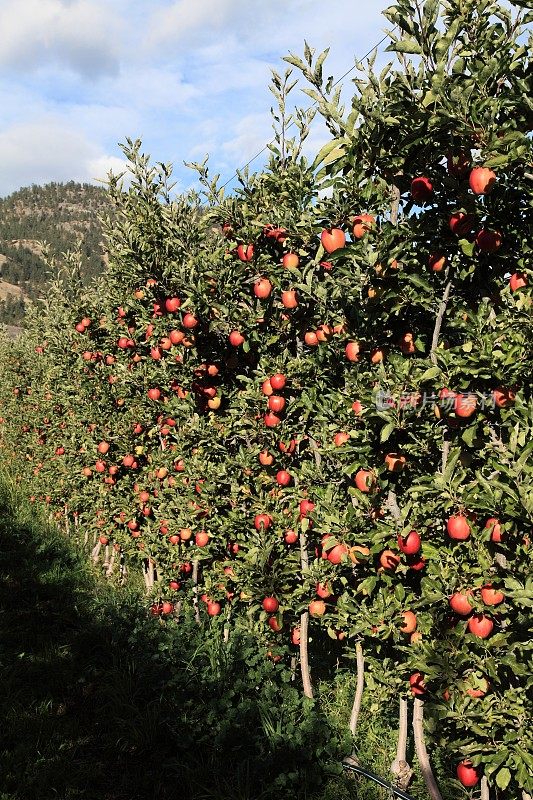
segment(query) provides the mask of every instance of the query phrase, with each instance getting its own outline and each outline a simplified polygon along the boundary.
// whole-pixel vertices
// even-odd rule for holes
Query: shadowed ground
[[[271,798],[307,798],[311,800],[381,800],[388,795],[364,779],[324,778],[323,764],[336,762],[350,744],[345,732],[354,686],[344,679],[323,694],[321,704],[327,716],[306,707],[297,687],[280,681],[281,668],[270,663],[252,640],[236,636],[227,648],[223,643],[222,620],[212,620],[210,634],[198,633],[193,622],[169,627],[150,617],[135,589],[116,589],[92,572],[85,559],[55,529],[51,529],[22,502],[9,503],[10,492],[0,485],[0,800],[166,800],[172,798],[199,800],[264,800]],[[386,776],[396,742],[391,720],[378,721],[375,714],[367,711],[362,721],[362,762]],[[412,787],[414,797],[425,798],[424,789]]]

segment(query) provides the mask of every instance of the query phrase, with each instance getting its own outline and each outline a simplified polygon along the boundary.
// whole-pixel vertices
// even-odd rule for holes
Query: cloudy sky
[[[302,55],[304,39],[318,50],[331,46],[325,73],[339,77],[380,39],[387,24],[380,11],[390,3],[383,0],[199,0],[0,0],[0,197],[24,185],[73,179],[92,182],[121,167],[121,153],[117,143],[128,137],[141,139],[155,161],[172,161],[179,187],[188,187],[194,180],[182,161],[201,161],[209,152],[212,171],[228,178],[271,139],[270,110],[272,98],[268,90],[271,67],[283,72],[286,65],[280,59],[290,51]],[[302,106],[310,105],[309,99],[300,94]]]

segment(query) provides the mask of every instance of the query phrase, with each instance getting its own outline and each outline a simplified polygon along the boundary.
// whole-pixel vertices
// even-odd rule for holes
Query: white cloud
[[[271,140],[273,134],[269,127],[269,117],[263,113],[250,114],[238,120],[233,129],[234,135],[222,143],[221,150],[230,162],[240,166],[253,157]]]
[[[105,4],[95,0],[4,0],[0,9],[0,63],[18,70],[34,70],[51,63],[66,67],[84,77],[92,78],[107,74],[116,74],[118,70],[118,54],[116,45],[117,21],[114,15]]]
[[[101,155],[88,161],[86,165],[87,182],[100,182],[106,180],[109,171],[116,175],[120,174],[126,170],[127,164],[126,160],[110,155]]]
[[[182,43],[188,48],[195,45],[200,41],[211,36],[214,31],[219,31],[230,23],[241,22],[250,17],[250,12],[257,12],[257,5],[246,0],[176,0],[170,6],[157,8],[153,15],[147,40],[148,46],[156,46],[164,42]],[[280,5],[280,0],[269,0],[274,5]],[[230,33],[230,29],[225,32]]]
[[[0,195],[4,195],[22,186],[34,183],[46,183],[50,181],[66,181],[70,180],[89,181],[105,178],[109,167],[120,172],[123,163],[119,159],[101,152],[98,145],[74,129],[65,127],[60,121],[52,118],[45,118],[32,122],[15,124],[0,134]]]
[[[273,138],[269,110],[274,100],[268,89],[271,66],[283,73],[282,56],[289,51],[302,54],[304,38],[319,51],[331,44],[325,74],[340,75],[381,36],[383,0],[368,0],[354,12],[347,9],[345,0],[303,0],[267,0],[266,4],[243,0],[27,0],[0,0],[0,65],[9,76],[0,91],[4,130],[0,137],[0,194],[28,183],[75,178],[86,180],[105,176],[108,166],[122,167],[117,142],[140,137],[155,161],[174,161],[176,178],[185,184],[191,179],[181,162],[201,159],[209,152],[212,172],[220,172],[225,180]],[[323,142],[323,128],[318,124],[305,150],[312,158],[314,145]],[[293,101],[305,107],[310,105],[309,98],[294,90]],[[251,168],[260,168],[260,158]]]

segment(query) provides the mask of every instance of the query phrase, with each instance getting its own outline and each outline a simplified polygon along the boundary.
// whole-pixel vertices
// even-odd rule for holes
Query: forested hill
[[[83,274],[87,279],[101,271],[103,266],[103,251],[102,232],[98,217],[107,207],[107,197],[104,188],[71,181],[67,183],[52,183],[42,186],[34,185],[17,191],[0,201],[0,322],[18,325],[22,322],[24,311],[24,299],[40,297],[50,276],[42,255],[43,243],[49,244],[51,254],[57,254],[76,247],[77,242],[81,242],[82,264]]]

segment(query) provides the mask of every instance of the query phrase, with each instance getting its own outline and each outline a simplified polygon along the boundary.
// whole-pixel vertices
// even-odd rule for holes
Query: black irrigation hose
[[[386,781],[375,774],[357,765],[350,763],[343,762],[343,768],[355,772],[364,776],[384,788],[388,790],[401,800],[414,800],[414,798],[402,790],[386,782]]]

